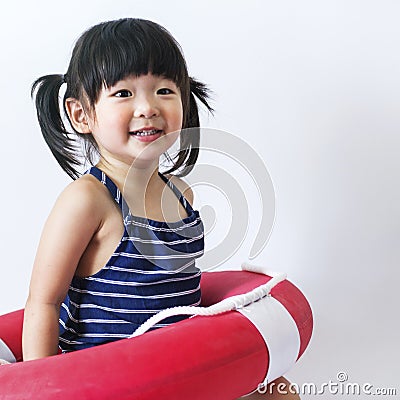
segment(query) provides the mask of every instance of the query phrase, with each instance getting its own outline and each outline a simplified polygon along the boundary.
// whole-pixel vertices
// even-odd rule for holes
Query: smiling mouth
[[[138,136],[149,136],[153,135],[160,134],[164,131],[161,130],[153,129],[149,130],[141,130],[130,132],[131,135]]]

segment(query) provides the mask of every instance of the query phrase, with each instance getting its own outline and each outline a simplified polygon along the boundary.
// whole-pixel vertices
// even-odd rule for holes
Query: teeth
[[[154,129],[153,130],[137,131],[133,133],[136,135],[143,136],[147,136],[155,134],[159,132],[158,130]]]

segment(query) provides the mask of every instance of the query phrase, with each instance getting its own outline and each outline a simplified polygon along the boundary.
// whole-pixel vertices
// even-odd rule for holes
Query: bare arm
[[[91,190],[92,183],[84,180],[74,182],[66,188],[57,201],[45,224],[33,267],[28,299],[26,304],[23,331],[23,354],[24,360],[29,360],[57,354],[58,350],[59,327],[58,323],[60,311],[60,306],[66,295],[80,259],[88,244],[100,225],[101,221],[95,200]]]

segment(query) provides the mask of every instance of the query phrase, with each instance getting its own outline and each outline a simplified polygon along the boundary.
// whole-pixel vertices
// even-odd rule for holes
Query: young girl
[[[195,259],[202,255],[204,247],[203,226],[198,212],[192,209],[193,194],[183,181],[170,173],[182,176],[190,172],[198,156],[199,130],[191,129],[189,134],[181,130],[200,126],[196,98],[210,110],[206,86],[190,77],[179,45],[165,29],[153,22],[136,19],[124,19],[99,24],[86,31],[76,43],[66,75],[49,75],[39,78],[33,86],[39,123],[45,140],[61,167],[74,180],[60,195],[44,227],[33,269],[23,328],[23,360],[30,360],[85,348],[128,337],[148,318],[164,308],[181,305],[198,305],[200,301],[200,270],[195,267]],[[171,166],[165,174],[159,173],[159,159],[179,137],[180,149],[176,157],[169,159]],[[83,162],[76,136],[82,140],[86,160],[93,166],[81,177],[77,167]],[[62,114],[59,105],[59,93],[62,85],[65,89]],[[172,318],[164,323],[176,322],[179,318]]]
[[[44,138],[60,165],[74,180],[59,197],[45,225],[35,260],[25,312],[23,339],[24,360],[29,360],[56,354],[58,350],[73,351],[127,337],[148,318],[159,310],[176,305],[198,305],[200,301],[200,272],[195,266],[195,258],[202,254],[204,245],[203,228],[198,212],[191,208],[192,194],[178,178],[166,176],[158,172],[159,157],[175,142],[181,129],[199,125],[195,95],[208,107],[205,86],[189,78],[185,62],[177,43],[163,28],[149,21],[126,19],[99,24],[85,32],[77,42],[66,74],[42,76],[33,85],[39,122]],[[190,170],[197,157],[199,136],[195,131],[181,137],[181,150],[169,172]],[[98,163],[80,178],[76,167],[80,161],[79,149],[62,117],[59,107],[59,90],[65,83],[65,91],[63,103],[69,124],[84,141],[87,159],[93,163],[97,155]],[[125,183],[131,188],[126,198],[121,193]],[[120,217],[128,201],[130,214]],[[175,207],[165,207],[161,199],[166,203],[174,203]]]

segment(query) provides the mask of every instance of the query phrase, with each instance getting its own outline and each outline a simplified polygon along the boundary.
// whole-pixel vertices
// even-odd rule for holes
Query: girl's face
[[[179,136],[183,120],[183,109],[180,91],[174,82],[163,77],[149,74],[137,77],[131,76],[119,81],[113,86],[109,88],[104,87],[95,106],[95,114],[87,119],[88,127],[98,145],[100,152],[108,161],[113,160],[131,165],[135,161],[158,163],[159,156],[169,148]]]

